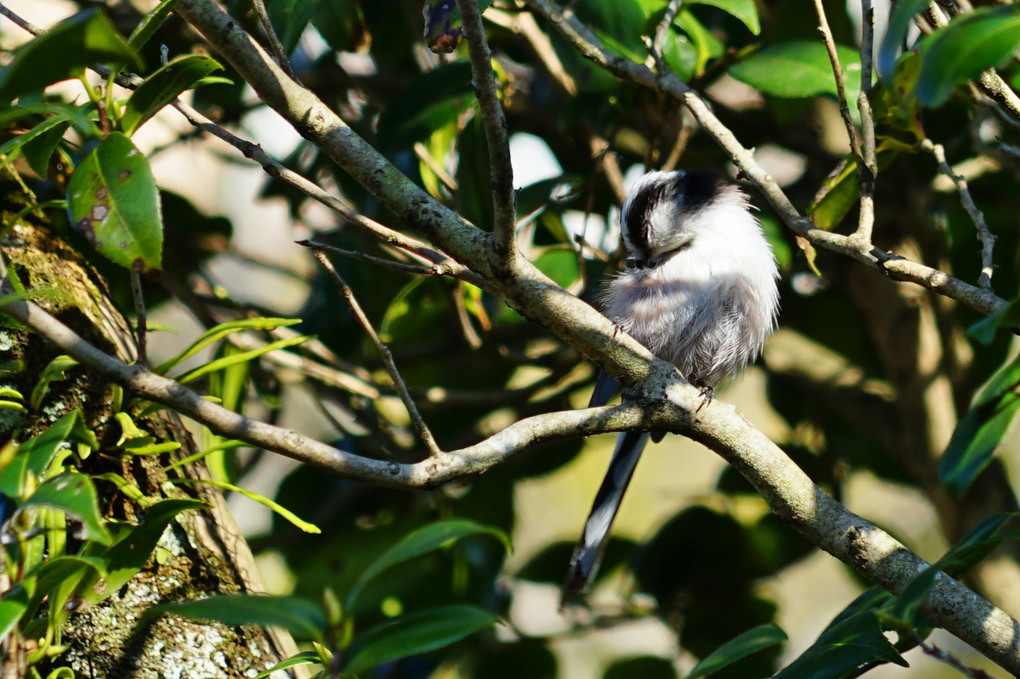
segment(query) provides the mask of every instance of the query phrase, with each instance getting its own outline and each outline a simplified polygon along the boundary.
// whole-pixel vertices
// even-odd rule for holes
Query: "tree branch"
[[[468,48],[473,76],[472,81],[478,100],[487,143],[494,215],[493,240],[498,260],[513,267],[513,260],[519,257],[516,242],[516,203],[506,121],[498,95],[492,65],[492,55],[486,39],[481,17],[476,0],[456,0],[462,19],[464,35]]]
[[[752,154],[713,113],[702,98],[672,74],[653,72],[645,66],[616,55],[604,48],[595,34],[579,21],[573,12],[547,0],[525,0],[533,10],[545,18],[587,58],[617,76],[672,96],[687,107],[706,131],[759,190],[790,229],[816,247],[848,257],[881,271],[894,280],[913,283],[956,300],[984,314],[991,314],[1005,305],[1005,301],[990,291],[969,284],[931,267],[899,257],[851,237],[818,229],[806,218],[801,215],[771,176],[757,163]]]

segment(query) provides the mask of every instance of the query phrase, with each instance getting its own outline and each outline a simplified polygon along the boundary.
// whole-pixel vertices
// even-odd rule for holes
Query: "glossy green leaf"
[[[442,520],[426,525],[408,534],[382,554],[364,570],[347,595],[346,604],[348,611],[352,608],[362,588],[383,571],[397,564],[417,557],[448,545],[466,537],[476,535],[492,535],[499,539],[508,551],[511,549],[509,539],[503,531],[465,519],[454,518]]]
[[[856,163],[849,153],[841,162],[838,172],[830,174],[816,196],[814,201],[808,209],[808,213],[817,227],[826,230],[832,230],[839,224],[856,203],[859,197],[859,183]],[[876,160],[880,173],[895,158],[902,152],[914,152],[914,148],[893,138],[883,138],[879,142],[876,152]]]
[[[238,493],[270,509],[306,533],[317,534],[321,533],[321,529],[314,525],[301,519],[289,509],[270,499],[246,489],[228,483],[206,479],[172,479],[172,483],[196,483],[210,485]]]
[[[754,0],[688,0],[683,6],[699,4],[712,6],[722,10],[742,22],[750,31],[753,35],[759,35],[761,31],[759,17]]]
[[[354,0],[318,0],[312,16],[312,23],[329,45],[336,51],[357,52],[365,48],[370,37],[365,25],[361,3]]]
[[[0,595],[0,641],[3,641],[10,632],[20,621],[27,611],[28,607],[28,594],[23,586],[17,585]]]
[[[96,491],[90,479],[86,475],[75,473],[64,473],[41,484],[29,498],[21,505],[21,509],[34,506],[54,508],[65,512],[81,522],[85,539],[106,545],[110,544],[112,540],[99,513]]]
[[[97,582],[105,575],[105,564],[101,559],[85,556],[60,556],[48,559],[25,580],[32,595],[27,609],[34,613],[44,601],[48,600],[50,610],[53,615],[60,616],[64,614],[63,607],[75,590],[84,579],[88,578],[89,582]]]
[[[696,665],[686,679],[693,679],[710,675],[754,653],[781,643],[787,639],[787,635],[777,626],[770,624],[764,624],[747,631],[725,643]]]
[[[130,47],[136,50],[141,49],[149,40],[168,18],[178,0],[162,0],[156,7],[146,14],[138,25],[132,32],[127,42]]]
[[[499,618],[486,610],[470,605],[452,605],[407,615],[372,629],[359,637],[351,651],[344,669],[347,673],[358,674],[388,662],[442,648],[498,623]]]
[[[915,616],[916,612],[942,571],[954,577],[963,573],[986,556],[1000,544],[1004,538],[1000,533],[1003,527],[1016,516],[1015,512],[988,517],[969,530],[965,536],[934,564],[915,576],[911,580],[896,599],[894,604],[889,611],[889,615],[903,624],[910,625],[916,624]]]
[[[72,123],[64,120],[53,121],[49,119],[39,127],[44,128],[30,139],[22,141],[21,151],[32,170],[42,177],[48,176],[50,159]]]
[[[55,381],[61,381],[67,378],[66,371],[78,366],[78,362],[70,356],[60,355],[51,360],[43,370],[30,396],[30,407],[34,410],[40,409],[49,389],[49,385]]]
[[[775,675],[772,679],[837,679],[866,663],[876,661],[893,663],[902,666],[908,665],[884,635],[878,619],[872,610],[852,614],[827,628],[811,646],[788,666]]]
[[[97,601],[107,594],[120,588],[145,566],[166,528],[176,516],[186,511],[208,509],[208,505],[200,500],[188,499],[167,499],[153,504],[145,510],[141,522],[129,530],[113,547],[98,555],[106,565],[106,572],[101,589],[98,583],[85,588],[84,594],[91,601]]]
[[[695,64],[695,74],[700,75],[704,70],[709,60],[721,56],[725,50],[723,45],[693,14],[686,10],[681,10],[677,15],[674,24],[680,27],[690,39],[695,49],[697,56]]]
[[[758,51],[731,66],[729,72],[735,78],[767,94],[780,97],[795,98],[811,97],[825,94],[836,96],[837,90],[830,60],[824,46],[819,41],[801,41],[778,44]],[[859,91],[861,79],[859,53],[854,49],[839,44],[836,51],[846,76],[846,94],[849,101],[854,102]]]
[[[69,441],[84,443],[94,448],[99,447],[93,432],[85,427],[81,411],[76,409],[64,415],[40,434],[20,444],[15,459],[0,472],[0,493],[11,498],[21,498],[23,485],[27,472],[31,471],[34,477],[40,478],[49,466],[59,448]]]
[[[258,674],[254,679],[267,679],[277,672],[283,670],[302,665],[317,663],[321,663],[321,659],[316,651],[306,651],[297,654],[278,663],[272,667]]]
[[[321,606],[303,598],[291,596],[226,595],[203,599],[164,604],[148,609],[142,618],[140,625],[161,614],[171,614],[192,619],[216,621],[232,625],[280,626],[301,637],[322,642],[325,626],[325,619]]]
[[[1016,327],[1020,327],[1020,297],[1012,300],[993,314],[975,323],[968,329],[967,334],[983,344],[988,346],[993,340],[996,332],[1001,328],[1007,329]]]
[[[646,26],[649,15],[637,0],[578,0],[571,5],[579,18],[597,34],[605,46],[633,61],[643,62],[648,54],[642,37],[647,33]]]
[[[919,100],[927,106],[939,106],[947,100],[952,90],[969,79],[975,78],[984,70],[1002,64],[1011,57],[1020,45],[1020,9],[1017,5],[993,8],[982,8],[956,19],[946,27],[925,38],[920,44],[921,64],[916,93]]]
[[[254,349],[234,354],[227,355],[180,375],[176,380],[181,383],[185,383],[207,374],[240,364],[250,362],[263,355],[270,352],[284,349],[301,344],[307,341],[312,337],[303,335],[279,340]]]
[[[204,55],[185,55],[174,59],[151,75],[132,93],[120,118],[121,128],[126,135],[130,136],[145,122],[165,106],[171,103],[183,92],[193,87],[201,80],[215,71],[223,69],[216,60]]]
[[[106,16],[96,9],[89,9],[71,17],[19,49],[10,65],[0,71],[0,102],[6,103],[22,95],[41,91],[51,84],[77,77],[89,66],[98,63],[129,66],[141,70],[143,65],[136,52],[130,48]]]
[[[267,3],[267,10],[272,24],[283,46],[286,54],[291,54],[297,46],[304,31],[312,17],[319,0],[272,0]]]
[[[534,260],[534,265],[559,285],[567,289],[578,282],[580,278],[580,258],[575,250],[562,247],[548,249]]]
[[[897,56],[902,46],[915,15],[928,5],[928,0],[898,0],[893,7],[890,15],[885,34],[877,52],[876,61],[876,68],[882,79],[887,79],[892,75]]]
[[[961,495],[987,465],[1009,429],[1020,407],[1020,357],[1000,369],[992,379],[963,418],[958,422],[950,442],[939,463],[939,475],[945,485],[956,494]]]
[[[157,366],[154,371],[160,374],[164,374],[181,362],[189,358],[205,348],[235,332],[246,330],[267,330],[294,325],[301,322],[301,319],[274,318],[257,317],[222,323],[206,331],[185,350],[173,358]]]
[[[79,231],[106,257],[125,268],[145,273],[158,270],[162,267],[163,229],[159,192],[147,160],[126,136],[120,133],[112,133],[75,168],[68,185],[68,212],[72,225]]]

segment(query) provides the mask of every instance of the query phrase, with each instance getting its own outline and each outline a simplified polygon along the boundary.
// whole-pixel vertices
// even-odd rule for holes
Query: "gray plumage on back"
[[[608,280],[598,300],[605,314],[662,359],[672,362],[690,383],[708,391],[758,357],[764,343],[774,329],[778,311],[777,266],[770,247],[750,209],[746,196],[739,188],[703,171],[649,172],[632,186],[621,212],[621,233],[633,265]],[[563,590],[563,602],[587,588],[593,578],[625,490],[649,435],[638,432],[622,433],[580,541],[574,553]],[[612,390],[601,376],[591,405],[603,405]]]

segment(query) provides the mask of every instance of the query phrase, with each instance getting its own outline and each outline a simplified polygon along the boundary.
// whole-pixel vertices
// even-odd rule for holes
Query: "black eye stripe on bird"
[[[778,269],[772,252],[742,190],[711,173],[695,171],[649,172],[636,182],[625,200],[621,214],[621,234],[633,265],[607,281],[598,299],[605,314],[662,359],[672,362],[690,383],[701,388],[709,401],[714,387],[757,358],[767,337],[774,331],[778,309]],[[620,503],[647,439],[660,440],[665,432],[626,432],[620,435],[607,473],[572,558],[563,589],[562,604],[588,588],[596,572]],[[590,406],[604,405],[619,386],[613,378],[603,372],[597,381]]]

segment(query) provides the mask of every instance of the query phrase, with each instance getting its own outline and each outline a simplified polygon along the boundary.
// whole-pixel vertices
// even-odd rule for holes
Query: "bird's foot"
[[[703,385],[700,390],[702,401],[694,413],[698,415],[702,409],[710,404],[714,398],[714,390],[711,386]]]

